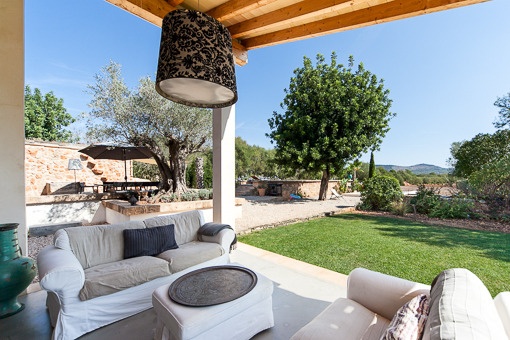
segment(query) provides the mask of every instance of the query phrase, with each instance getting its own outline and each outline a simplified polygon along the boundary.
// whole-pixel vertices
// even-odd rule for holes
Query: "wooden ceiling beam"
[[[162,25],[162,19],[168,12],[176,10],[176,7],[172,6],[168,2],[160,0],[105,0],[108,2],[133,14],[159,27],[163,26]]]
[[[231,0],[206,12],[209,15],[215,18],[221,22],[232,18],[243,13],[256,9],[277,1],[278,0]]]
[[[319,22],[315,22],[301,25],[291,28],[270,33],[255,37],[242,40],[243,44],[248,50],[268,46],[299,40],[306,38],[319,36],[371,25],[415,16],[434,12],[479,3],[487,0],[407,0],[405,1],[393,1],[356,11],[325,19]]]
[[[161,28],[164,16],[169,12],[177,9],[169,4],[167,1],[159,0],[105,0],[108,2],[133,14]],[[240,42],[235,39],[232,40],[234,58],[237,64],[241,66],[246,65],[248,61],[248,56],[247,49]]]
[[[361,0],[324,0],[306,1],[297,3],[249,20],[244,21],[228,27],[229,30],[234,38],[240,38],[258,31],[262,29],[266,29],[272,26],[286,24],[312,16],[319,16],[322,14],[337,11],[347,7],[351,6],[356,2]]]
[[[236,65],[243,66],[248,63],[248,52],[246,48],[240,43],[237,40],[233,39],[232,42],[232,49]]]
[[[185,1],[183,0],[165,0],[172,6],[176,7]]]

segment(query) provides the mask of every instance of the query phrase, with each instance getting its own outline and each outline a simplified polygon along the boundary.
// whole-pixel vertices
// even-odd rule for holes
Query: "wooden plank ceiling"
[[[248,50],[334,33],[357,28],[464,6],[483,2],[488,0],[105,0],[160,27],[164,16],[169,12],[181,8],[194,9],[205,12],[223,23],[230,30],[233,40],[233,49],[237,64],[242,66],[248,62]]]

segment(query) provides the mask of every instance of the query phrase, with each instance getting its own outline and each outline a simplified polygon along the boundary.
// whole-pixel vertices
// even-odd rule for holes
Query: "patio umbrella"
[[[145,147],[139,147],[127,144],[119,143],[106,143],[102,144],[93,144],[83,149],[78,151],[85,154],[95,159],[102,159],[123,160],[125,165],[125,180],[127,183],[127,166],[126,161],[136,159],[147,159],[153,157],[149,149]]]

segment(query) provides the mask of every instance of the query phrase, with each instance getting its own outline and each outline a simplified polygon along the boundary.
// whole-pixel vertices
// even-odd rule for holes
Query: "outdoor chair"
[[[343,196],[337,192],[333,187],[331,190],[332,194],[330,199],[338,199],[343,198]]]

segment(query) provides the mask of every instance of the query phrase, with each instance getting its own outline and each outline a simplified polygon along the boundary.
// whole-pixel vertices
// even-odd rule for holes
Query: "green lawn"
[[[502,291],[510,291],[510,234],[470,230],[426,225],[396,218],[355,214],[343,214],[276,228],[263,230],[240,236],[239,240],[244,243],[345,274],[357,267],[362,267],[419,282],[430,284],[435,276],[441,271],[448,268],[462,267],[470,270],[482,280],[493,296]]]

